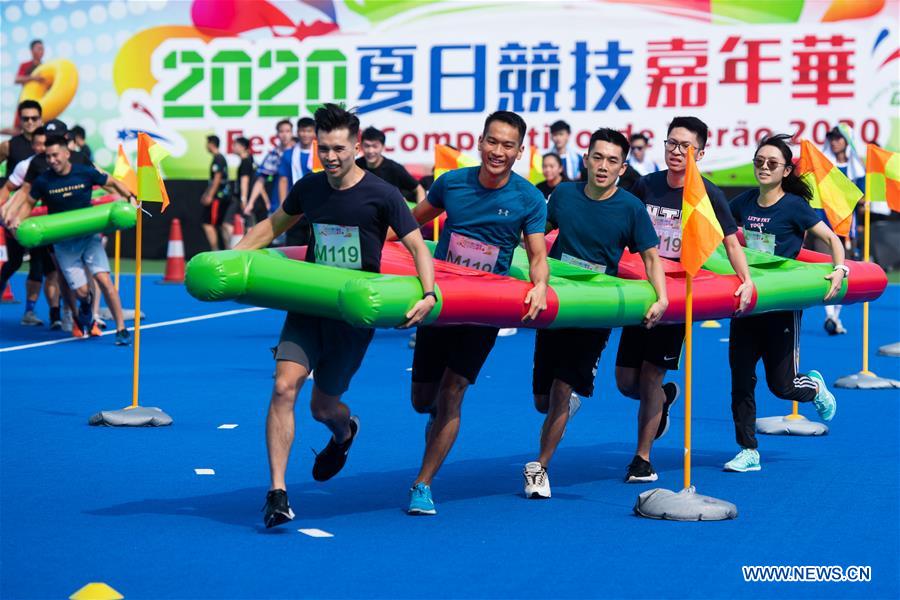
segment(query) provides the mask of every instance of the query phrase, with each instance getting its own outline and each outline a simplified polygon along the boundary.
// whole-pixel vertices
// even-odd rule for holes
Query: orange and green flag
[[[900,212],[900,153],[885,150],[873,144],[868,144],[866,158],[866,197],[871,202],[886,202],[892,211]]]
[[[324,168],[319,158],[318,153],[317,140],[313,139],[310,151],[310,162],[309,167],[313,173],[322,172]]]
[[[843,236],[849,235],[853,210],[863,194],[852,181],[828,160],[823,153],[807,140],[802,140],[800,158],[796,166],[796,172],[809,186],[813,193],[812,208],[824,208],[829,223],[837,234]]]
[[[137,176],[121,144],[119,144],[117,158],[112,176],[123,183],[131,193],[136,195],[138,190],[137,183]]]
[[[685,178],[681,219],[682,238],[681,245],[681,263],[686,271],[692,276],[696,274],[722,241],[724,237],[723,231],[715,213],[694,157],[694,151],[691,146],[688,150]]]
[[[164,212],[169,204],[169,200],[161,174],[159,166],[162,160],[169,156],[168,151],[154,141],[145,132],[139,132],[137,148],[137,197],[139,202],[162,202],[162,209]]]
[[[528,179],[532,184],[537,185],[545,180],[542,169],[542,157],[537,147],[532,145],[530,148],[531,153],[529,175]]]
[[[435,147],[434,172],[435,180],[448,171],[471,166],[477,166],[481,163],[474,158],[459,151],[452,147],[446,145],[438,144]]]

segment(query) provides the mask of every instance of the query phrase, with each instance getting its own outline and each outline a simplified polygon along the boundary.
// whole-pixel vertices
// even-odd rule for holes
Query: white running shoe
[[[35,313],[34,311],[26,311],[20,321],[21,325],[30,326],[42,326],[44,323]]]
[[[74,323],[72,312],[67,308],[63,310],[62,319],[62,329],[64,332],[71,333],[73,329],[73,321]]]
[[[550,499],[551,493],[549,479],[546,469],[537,461],[526,463],[523,473],[525,481],[525,486],[524,491],[526,498],[533,499]]]
[[[505,337],[512,336],[517,334],[517,328],[500,328],[498,334],[499,337]]]

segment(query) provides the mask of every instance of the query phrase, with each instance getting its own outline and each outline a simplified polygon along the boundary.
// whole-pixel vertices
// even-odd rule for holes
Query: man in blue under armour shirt
[[[518,114],[499,110],[488,116],[478,143],[482,165],[447,172],[433,183],[426,201],[418,204],[412,213],[419,224],[431,221],[445,211],[448,216],[435,253],[435,258],[503,275],[507,274],[514,251],[523,235],[530,265],[530,278],[534,286],[523,300],[528,309],[524,322],[532,321],[545,308],[548,276],[544,235],[547,211],[543,195],[524,178],[511,171],[515,163],[522,155],[526,124]],[[475,383],[479,372],[495,342],[499,328],[480,326],[455,326],[451,327],[419,327],[412,369],[412,403],[417,412],[429,414],[431,427],[426,429],[426,450],[421,469],[410,491],[409,514],[436,514],[430,488],[432,480],[452,447],[459,429],[461,404],[467,387]]]

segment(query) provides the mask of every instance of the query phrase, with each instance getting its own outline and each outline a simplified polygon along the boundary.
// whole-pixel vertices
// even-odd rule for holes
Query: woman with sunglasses
[[[757,381],[756,364],[762,358],[769,388],[777,398],[801,402],[813,402],[820,417],[827,422],[833,418],[836,408],[835,398],[827,388],[821,374],[817,371],[799,375],[799,338],[801,311],[779,311],[732,319],[729,343],[729,359],[732,375],[732,409],[736,438],[741,450],[724,468],[736,472],[757,471],[761,469],[755,434],[756,420],[755,386]],[[823,241],[830,249],[833,258],[834,270],[824,278],[830,283],[824,300],[834,298],[849,270],[844,264],[844,249],[839,239],[821,220],[808,203],[813,193],[795,172],[787,135],[776,135],[765,139],[759,144],[753,162],[755,175],[760,188],[750,190],[734,198],[730,204],[733,216],[743,231],[747,248],[787,258],[796,258],[807,233]]]

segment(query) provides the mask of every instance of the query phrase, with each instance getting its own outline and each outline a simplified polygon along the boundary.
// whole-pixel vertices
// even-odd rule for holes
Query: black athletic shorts
[[[457,374],[466,378],[470,384],[474,384],[482,367],[495,343],[500,328],[468,325],[442,327],[422,326],[417,329],[416,340],[412,370],[412,381],[418,383],[428,383],[439,382],[448,368]]]
[[[616,366],[621,367],[639,369],[644,361],[668,370],[678,370],[685,334],[685,324],[659,324],[649,330],[642,326],[623,327],[616,360]]]
[[[292,313],[288,312],[275,353],[275,360],[287,360],[304,366],[310,371],[315,371],[315,385],[327,395],[338,396],[346,392],[353,376],[359,368],[374,334],[374,329],[357,328],[341,321]]]
[[[51,252],[51,246],[39,246],[29,250],[30,258],[28,280],[39,283],[42,282],[44,277],[49,275],[56,271],[56,267]]]
[[[535,344],[533,374],[533,394],[538,395],[549,395],[553,380],[557,379],[571,386],[578,395],[588,397],[593,396],[594,382],[600,357],[607,344],[612,329],[606,328],[596,329],[542,329],[537,331]]]
[[[210,205],[203,207],[203,224],[215,226],[217,227],[225,222],[226,213],[228,212],[232,203],[230,199],[226,198],[214,198]]]

